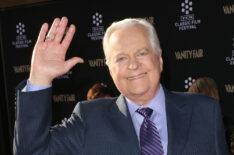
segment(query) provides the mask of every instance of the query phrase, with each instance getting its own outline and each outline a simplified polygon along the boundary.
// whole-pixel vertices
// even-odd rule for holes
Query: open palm
[[[59,18],[55,18],[47,36],[49,37],[46,37],[46,36],[48,29],[48,24],[46,23],[43,24],[33,51],[33,54],[31,64],[31,70],[29,80],[31,83],[41,85],[50,85],[54,78],[55,78],[68,72],[75,64],[79,63],[83,63],[83,59],[76,57],[70,58],[72,59],[65,60],[66,53],[69,46],[74,35],[75,31],[75,26],[71,25],[68,29],[65,36],[64,35],[65,30],[68,22],[68,18],[64,17],[60,20]]]

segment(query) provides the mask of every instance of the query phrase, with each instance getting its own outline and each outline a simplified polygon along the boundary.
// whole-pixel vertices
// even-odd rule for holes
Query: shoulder
[[[218,107],[219,105],[219,101],[214,98],[210,97],[205,95],[192,93],[184,92],[169,91],[165,89],[165,97],[166,101],[170,102],[170,104],[174,104],[176,106],[182,107],[186,108],[193,107],[200,109],[205,110],[209,109],[213,107]]]
[[[215,99],[204,95],[184,92],[167,91],[169,92],[165,92],[165,98],[166,102],[167,112],[179,111],[180,112],[188,115],[191,116],[192,120],[197,122],[201,125],[202,124],[205,126],[209,125],[210,126],[215,123],[215,118],[220,117],[221,113],[220,105],[218,101],[218,100]]]
[[[117,97],[113,97],[115,98],[100,98],[92,100],[86,101],[84,101],[78,102],[74,109],[73,113],[75,113],[81,115],[81,111],[84,114],[89,114],[102,113],[109,110],[114,104],[116,104]]]
[[[215,102],[219,101],[217,100],[216,99],[202,94],[190,93],[186,92],[182,92],[170,91],[169,94],[170,92],[170,97],[173,97],[174,99],[183,100],[189,102],[187,101],[192,102]]]

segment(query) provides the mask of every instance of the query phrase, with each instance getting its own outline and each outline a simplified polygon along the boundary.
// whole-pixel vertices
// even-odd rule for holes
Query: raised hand
[[[40,85],[50,85],[54,78],[55,78],[68,72],[72,67],[78,63],[84,63],[83,59],[78,57],[74,57],[70,59],[65,61],[65,58],[67,50],[70,44],[75,32],[75,27],[72,23],[67,31],[66,35],[64,37],[64,33],[68,22],[68,19],[65,17],[60,18],[62,19],[56,18],[55,18],[47,36],[46,38],[46,36],[48,29],[48,24],[44,23],[41,28],[38,38],[38,39],[34,47],[31,63],[31,69],[29,79],[30,83]]]

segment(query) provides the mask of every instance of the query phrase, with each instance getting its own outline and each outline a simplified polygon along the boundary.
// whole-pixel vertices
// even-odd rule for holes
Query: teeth
[[[146,73],[141,73],[141,74],[134,76],[126,78],[129,80],[132,80],[140,78],[146,75]]]

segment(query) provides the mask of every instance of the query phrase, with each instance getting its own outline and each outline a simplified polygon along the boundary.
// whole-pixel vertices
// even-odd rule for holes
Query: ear
[[[159,57],[160,69],[162,73],[163,70],[163,65],[162,52],[161,51]]]

